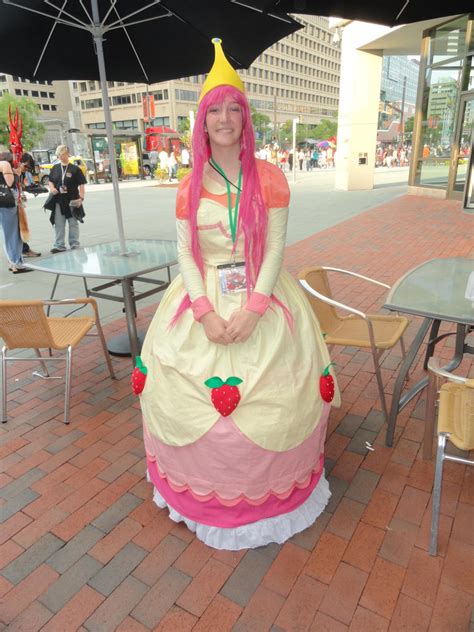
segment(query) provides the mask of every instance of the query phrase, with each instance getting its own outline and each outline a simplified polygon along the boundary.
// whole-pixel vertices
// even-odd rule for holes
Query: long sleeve
[[[267,234],[265,246],[265,253],[255,287],[253,292],[246,304],[245,309],[263,314],[270,303],[271,297],[280,272],[283,261],[286,238],[288,215],[288,207],[270,209],[269,212]]]
[[[191,248],[191,239],[189,223],[188,219],[177,219],[177,238],[178,260],[184,285],[191,301],[191,306],[195,319],[199,320],[204,314],[214,310],[212,305],[206,295],[203,280],[200,271],[193,258]]]

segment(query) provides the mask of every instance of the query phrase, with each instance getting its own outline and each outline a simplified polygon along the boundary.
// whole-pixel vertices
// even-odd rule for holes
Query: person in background
[[[299,165],[299,170],[302,171],[303,169],[303,165],[305,158],[305,154],[303,150],[301,149],[300,149],[297,154],[298,161]]]
[[[163,148],[159,153],[159,155],[160,169],[165,170],[169,169],[168,168],[168,155],[167,151]]]
[[[55,242],[50,253],[58,253],[66,250],[65,239],[66,221],[69,227],[69,233],[68,238],[71,249],[76,249],[80,247],[79,236],[79,227],[78,220],[73,216],[69,205],[70,201],[79,199],[84,200],[86,179],[80,168],[69,162],[69,151],[67,145],[59,145],[56,150],[56,155],[60,161],[53,166],[49,175],[49,190],[55,197],[55,206],[51,220],[55,228]]]
[[[190,166],[190,155],[188,149],[184,146],[181,153],[181,163],[183,168],[189,168]]]
[[[17,201],[18,203],[19,193],[17,185],[19,178],[19,168],[17,174],[13,168],[13,154],[9,151],[2,151],[0,154],[0,184],[6,184],[11,190],[16,203],[12,206],[0,207],[0,223],[2,228],[4,239],[4,250],[9,263],[9,269],[13,274],[31,272],[32,270],[24,267],[22,252],[22,241],[20,237]]]
[[[156,149],[154,147],[149,153],[149,157],[151,165],[151,169],[152,171],[151,176],[154,177],[155,170],[156,170],[159,159],[159,155]]]
[[[33,185],[34,183],[34,179],[33,174],[35,166],[35,162],[33,156],[26,152],[21,156],[19,165],[21,169],[20,176],[20,183],[23,187]],[[32,250],[27,242],[23,240],[22,251],[23,257],[29,258],[41,256],[41,253]],[[22,193],[20,200],[24,210],[26,203],[26,197]]]

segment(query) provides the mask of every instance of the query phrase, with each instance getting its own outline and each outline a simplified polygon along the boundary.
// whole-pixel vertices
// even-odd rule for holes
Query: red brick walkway
[[[343,631],[467,631],[474,602],[474,469],[451,463],[446,466],[440,533],[440,557],[432,558],[426,553],[434,463],[421,460],[420,446],[423,430],[423,394],[409,404],[399,416],[394,448],[387,449],[370,355],[349,347],[334,353],[342,394],[342,408],[332,410],[326,452],[332,500],[315,525],[281,547],[276,545],[239,553],[217,552],[199,543],[185,527],[175,524],[151,502],[151,488],[145,481],[139,407],[129,388],[130,361],[114,358],[120,380],[110,382],[96,341],[86,343],[75,359],[72,424],[62,425],[62,384],[37,382],[22,362],[10,365],[10,422],[0,429],[1,474],[0,619],[7,630],[170,631],[202,630]],[[349,268],[391,283],[414,265],[433,257],[472,255],[473,217],[461,212],[459,203],[404,196],[287,248],[286,264],[292,272],[315,262]],[[384,294],[359,283],[350,287],[345,279],[336,286],[339,297],[367,310],[379,308]],[[393,350],[384,361],[384,379],[390,394],[400,360],[399,350]],[[437,354],[449,358],[453,341],[449,337]],[[121,320],[107,327],[107,336],[125,327]],[[142,310],[140,320],[145,326],[154,310]],[[472,363],[466,358],[458,371],[466,375]],[[376,450],[367,454],[364,441],[374,442]],[[408,337],[414,334],[418,323],[413,319]],[[412,380],[423,372],[419,361]]]

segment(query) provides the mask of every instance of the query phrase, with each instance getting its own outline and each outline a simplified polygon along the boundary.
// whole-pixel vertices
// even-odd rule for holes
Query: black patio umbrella
[[[473,12],[473,0],[454,0],[450,2],[426,2],[426,0],[397,0],[393,1],[355,0],[241,0],[245,4],[265,13],[281,14],[294,13],[336,17],[385,25],[390,27],[436,18]]]
[[[221,37],[227,56],[236,68],[247,68],[261,52],[280,39],[299,29],[301,25],[288,16],[263,13],[231,0],[98,0],[0,0],[0,40],[3,52],[0,71],[35,80],[99,79],[101,85],[112,175],[121,254],[126,252],[112,125],[106,80],[148,83],[159,82],[208,72],[213,62],[214,51],[210,41],[212,37]]]

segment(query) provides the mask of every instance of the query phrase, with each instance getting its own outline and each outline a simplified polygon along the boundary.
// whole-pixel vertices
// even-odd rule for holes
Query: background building
[[[382,62],[382,68],[377,139],[380,142],[395,142],[406,141],[411,141],[412,124],[405,131],[406,121],[413,116],[415,108],[419,71],[419,60],[404,56],[384,56]]]
[[[333,42],[333,32],[328,29],[329,18],[310,16],[296,16],[305,25],[303,29],[276,43],[259,56],[249,69],[239,71],[244,82],[250,102],[256,110],[270,117],[270,126],[275,136],[281,124],[297,116],[307,124],[317,124],[323,119],[337,120],[339,94],[340,54],[339,46]],[[149,85],[119,82],[108,82],[109,95],[113,121],[115,129],[144,133],[144,127],[164,125],[180,131],[191,110],[195,110],[205,74],[182,79]],[[83,126],[87,131],[105,129],[102,107],[102,97],[99,81],[79,81],[74,83],[73,101],[80,104]],[[154,98],[154,115],[144,121],[143,99],[149,96]]]
[[[21,77],[4,74],[0,74],[0,94],[7,92],[14,96],[21,97],[26,97],[32,100],[39,106],[40,112],[38,119],[45,126],[46,131],[42,141],[42,147],[53,147],[66,141],[67,130],[77,125],[70,125],[70,119],[69,112],[73,109],[72,96],[68,82],[62,81],[31,81]]]

